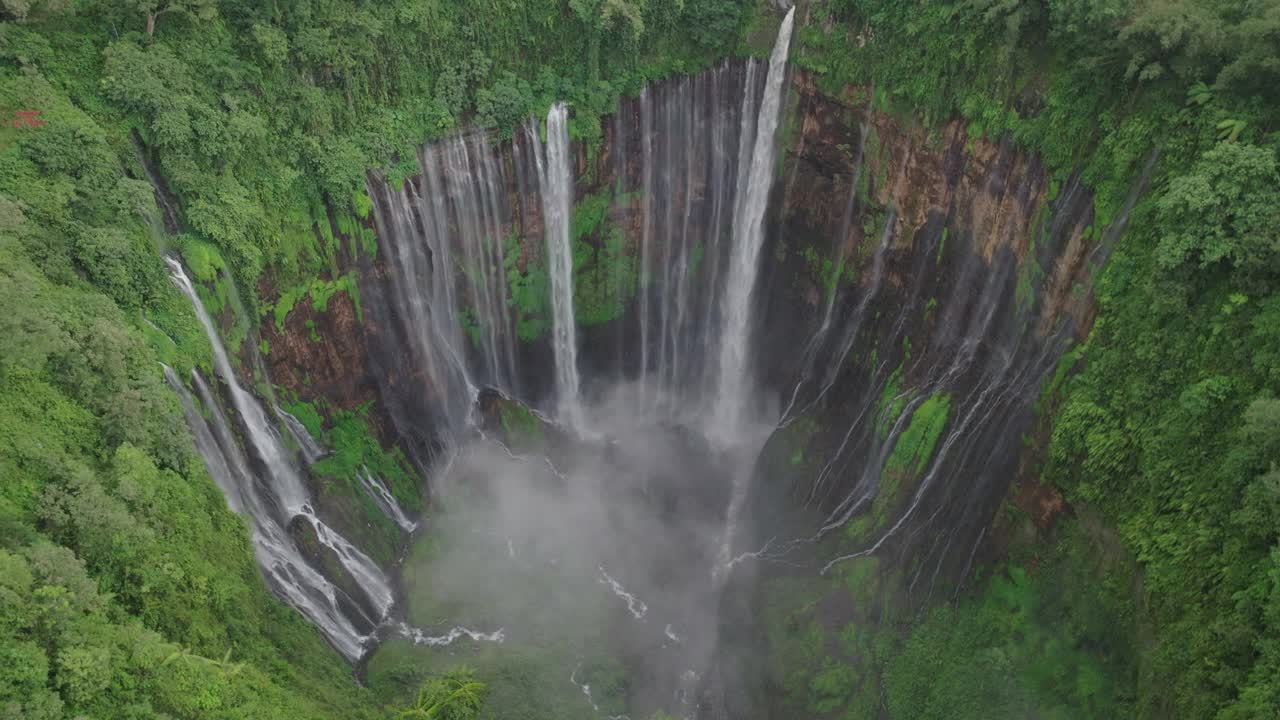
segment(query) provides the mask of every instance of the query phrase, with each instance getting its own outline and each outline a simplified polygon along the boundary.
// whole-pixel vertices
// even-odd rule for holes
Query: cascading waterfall
[[[461,430],[469,419],[478,385],[489,385],[514,393],[519,386],[515,362],[515,339],[508,303],[504,241],[509,228],[507,183],[485,133],[467,133],[421,148],[418,159],[423,172],[419,183],[405,182],[400,190],[376,181],[369,184],[382,249],[388,259],[392,299],[405,337],[437,396],[427,403],[440,428],[452,434]]]
[[[573,251],[570,233],[570,219],[573,196],[566,105],[557,102],[550,110],[547,118],[545,159],[535,143],[535,152],[543,180],[542,193],[552,308],[552,333],[556,372],[556,393],[559,418],[574,429],[582,426],[581,409],[579,398],[580,379],[577,364],[577,342],[573,295]]]
[[[771,55],[746,185],[736,209],[733,227],[733,239],[728,280],[722,302],[723,326],[720,338],[718,390],[712,419],[718,434],[734,433],[739,427],[748,398],[751,394],[750,359],[752,301],[757,278],[760,252],[764,237],[763,221],[774,174],[774,138],[780,115],[781,94],[795,10],[792,6],[784,19]]]
[[[388,296],[404,336],[437,398],[425,398],[423,414],[436,418],[440,431],[455,435],[465,426],[478,386],[489,386],[533,406],[553,406],[560,422],[579,425],[582,410],[580,357],[574,309],[575,265],[571,223],[574,194],[572,148],[567,131],[568,108],[558,103],[547,113],[545,142],[535,120],[496,155],[483,132],[468,132],[420,149],[421,175],[395,189],[374,175],[369,184],[381,247],[388,262]],[[675,78],[643,88],[632,116],[620,112],[615,124],[615,203],[635,203],[639,225],[633,248],[637,258],[637,334],[620,333],[619,365],[630,365],[638,382],[637,409],[698,424],[716,402],[724,373],[714,354],[721,336],[734,347],[749,340],[750,322],[742,303],[727,299],[751,293],[774,158],[773,150],[791,25],[789,18],[780,31],[769,70],[759,61],[729,62],[698,76]],[[523,272],[527,263],[545,273],[553,370],[545,375],[529,368],[516,342],[516,297],[508,287],[512,273]],[[741,258],[740,239],[753,237],[757,247]],[[747,364],[730,362],[731,373],[743,374]],[[732,306],[742,311],[731,322],[726,312]],[[509,239],[506,248],[490,239],[495,235]],[[553,380],[550,388],[536,386],[543,376]],[[746,389],[746,375],[730,384]],[[630,214],[630,207],[615,206],[615,213]]]
[[[215,370],[227,387],[234,408],[245,427],[248,439],[260,456],[271,476],[270,490],[276,503],[278,516],[285,522],[301,511],[308,499],[301,477],[262,407],[255,398],[240,386],[215,326],[182,266],[176,259],[166,258],[174,283],[192,303],[199,321],[211,344]]]
[[[395,600],[388,578],[367,555],[322,521],[311,508],[309,496],[295,462],[260,403],[239,384],[217,329],[179,261],[166,257],[174,283],[190,301],[210,343],[216,371],[224,383],[244,432],[245,440],[265,470],[264,478],[255,476],[213,394],[196,378],[205,404],[216,420],[213,432],[195,421],[200,417],[189,400],[183,402],[194,410],[187,415],[197,439],[219,437],[217,450],[207,442],[201,449],[211,473],[224,476],[218,483],[227,493],[229,507],[249,516],[260,566],[284,599],[315,623],[348,659],[359,658],[368,639],[349,616],[358,604],[341,602],[341,592],[307,563],[286,529],[296,516],[304,518],[313,528],[319,543],[335,555],[341,565],[357,582],[373,612],[360,620],[372,627],[384,620]],[[175,376],[170,384],[181,387]]]
[[[333,646],[347,659],[354,660],[363,653],[369,636],[356,625],[371,627],[371,621],[360,614],[359,606],[306,562],[292,540],[268,510],[250,466],[214,396],[198,373],[193,373],[193,381],[214,423],[210,425],[175,372],[166,366],[166,379],[179,398],[187,422],[208,471],[225,496],[231,509],[246,518],[250,527],[255,557],[269,584],[280,596],[320,629]]]
[[[164,375],[167,383],[177,396],[186,421],[192,433],[196,449],[204,460],[208,472],[223,493],[230,509],[238,514],[243,512],[244,505],[239,484],[239,477],[233,472],[226,456],[221,449],[208,423],[200,413],[190,393],[173,368],[162,364]]]
[[[300,420],[293,415],[283,410],[278,405],[273,407],[275,413],[280,419],[297,444],[307,466],[313,464],[327,454],[328,452],[310,433]]]
[[[384,514],[406,532],[412,532],[417,528],[417,523],[409,519],[393,495],[381,480],[370,472],[367,468],[362,468],[356,473],[362,485],[370,497]]]
[[[717,564],[712,570],[712,577],[722,582],[733,568],[733,547],[737,537],[748,485],[758,450],[767,436],[762,432],[749,432],[744,414],[748,409],[748,396],[754,394],[749,348],[751,337],[751,305],[758,274],[759,256],[764,237],[763,220],[774,175],[774,138],[779,120],[782,85],[788,53],[795,7],[788,11],[780,28],[771,56],[757,121],[754,145],[749,162],[744,159],[739,171],[739,194],[735,209],[729,271],[722,299],[722,323],[716,396],[706,435],[723,448],[736,448],[736,452],[726,453],[726,462],[731,465],[732,481]],[[743,168],[748,169],[743,181]]]
[[[474,313],[465,323],[468,334],[478,336],[483,372],[479,374],[485,383],[512,389],[515,377],[514,354],[507,302],[504,269],[503,229],[506,209],[504,180],[495,169],[494,152],[483,133],[470,136],[459,136],[441,147],[445,172],[443,180],[430,183],[432,197],[440,197],[437,183],[448,189],[448,195],[463,252],[465,288],[471,304],[454,310]],[[434,171],[433,148],[425,148],[422,161],[430,179]],[[437,215],[436,222],[444,219]]]

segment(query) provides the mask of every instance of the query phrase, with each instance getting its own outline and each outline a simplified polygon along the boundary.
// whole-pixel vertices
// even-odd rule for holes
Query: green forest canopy
[[[334,270],[328,215],[355,219],[368,213],[363,174],[381,167],[394,179],[414,173],[413,146],[471,122],[508,131],[557,99],[575,105],[574,136],[591,143],[617,98],[662,75],[695,70],[717,56],[758,51],[765,5],[731,0],[529,0],[520,2],[421,0],[0,0],[0,369],[0,708],[27,717],[373,717],[383,712],[310,627],[268,595],[256,571],[243,523],[232,515],[196,457],[157,361],[185,370],[206,363],[208,350],[188,308],[167,283],[159,251],[181,249],[217,298],[238,290],[256,318],[258,278],[269,272],[277,287],[304,285]],[[1162,150],[1157,178],[1097,288],[1100,313],[1078,373],[1062,387],[1045,477],[1113,523],[1144,569],[1138,621],[1145,627],[1124,708],[1143,717],[1264,717],[1280,706],[1280,444],[1280,235],[1280,0],[919,0],[831,0],[807,5],[792,60],[832,92],[847,84],[874,85],[883,108],[933,124],[961,114],[975,133],[1006,137],[1038,153],[1059,176],[1077,169],[1096,193],[1100,227],[1109,219],[1153,146]],[[141,161],[147,158],[179,203],[179,234],[167,236]],[[893,708],[910,708],[895,685]]]

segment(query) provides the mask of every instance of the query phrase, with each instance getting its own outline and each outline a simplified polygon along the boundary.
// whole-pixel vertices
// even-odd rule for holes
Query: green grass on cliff
[[[577,201],[573,211],[571,226],[571,239],[573,243],[574,317],[580,326],[596,325],[616,319],[621,316],[637,290],[637,258],[626,250],[627,240],[620,229],[610,221],[609,214],[615,203],[621,204],[629,201],[628,197],[615,198],[608,192],[588,196]]]

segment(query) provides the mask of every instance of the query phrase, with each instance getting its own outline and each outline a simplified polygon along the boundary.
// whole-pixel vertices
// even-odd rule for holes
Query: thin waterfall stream
[[[567,106],[559,102],[549,110],[546,124],[547,140],[545,154],[535,145],[543,182],[542,192],[546,232],[552,312],[552,333],[556,372],[557,409],[561,421],[574,428],[582,427],[579,393],[580,382],[577,364],[577,338],[574,308],[573,255],[570,233],[570,217],[573,200],[573,184],[570,172],[570,150],[567,123]]]
[[[795,10],[793,6],[785,16],[770,58],[754,141],[741,200],[737,205],[733,225],[733,238],[728,281],[722,300],[723,327],[721,332],[719,352],[719,371],[713,418],[717,433],[735,435],[740,425],[747,400],[752,394],[750,385],[751,361],[750,354],[752,301],[756,285],[764,234],[763,225],[767,203],[775,174],[774,137],[779,123],[781,94]]]

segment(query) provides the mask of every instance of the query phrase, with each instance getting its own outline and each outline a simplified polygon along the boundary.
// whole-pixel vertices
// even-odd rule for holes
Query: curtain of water
[[[572,428],[582,427],[581,409],[579,396],[580,382],[577,360],[577,339],[574,306],[573,268],[574,260],[570,225],[573,194],[566,105],[558,103],[549,110],[547,121],[545,159],[542,152],[536,150],[542,177],[542,194],[552,312],[552,340],[555,362],[558,417]]]
[[[733,435],[742,421],[748,398],[752,395],[750,357],[752,303],[764,237],[764,216],[775,173],[774,137],[780,116],[781,94],[795,10],[793,6],[784,19],[771,55],[745,190],[735,213],[729,276],[722,302],[723,326],[720,338],[718,383],[713,415],[717,432]]]

